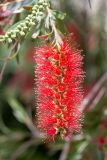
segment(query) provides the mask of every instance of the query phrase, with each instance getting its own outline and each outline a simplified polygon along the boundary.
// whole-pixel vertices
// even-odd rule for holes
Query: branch
[[[66,160],[69,153],[70,148],[72,140],[70,136],[70,138],[67,137],[66,142],[64,146],[63,150],[59,158],[59,160]]]
[[[32,139],[26,142],[20,146],[19,147],[13,154],[11,157],[11,160],[15,160],[23,153],[31,146],[32,146],[38,141],[36,139]]]
[[[90,109],[94,108],[94,106],[96,106],[100,101],[104,95],[106,90],[105,87],[102,87],[93,101],[90,107]]]
[[[37,130],[37,129],[32,122],[30,118],[30,116],[29,118],[27,115],[26,120],[25,122],[27,126],[31,132],[33,137],[37,139],[38,138],[40,139],[43,138],[41,139],[45,138],[45,135]]]
[[[54,32],[54,40],[53,45],[55,42],[55,44],[60,50],[60,45],[62,44],[62,40],[58,32],[56,27],[55,18],[52,13],[52,10],[48,7],[47,6],[47,11],[48,13],[46,25],[49,27],[48,24],[49,26],[49,22],[52,29],[53,34]]]
[[[90,101],[91,103],[93,99],[98,92],[102,87],[107,80],[107,72],[105,72],[94,86],[89,93],[83,100],[81,104],[81,108],[80,106],[82,112],[87,108],[90,103]]]
[[[91,4],[91,0],[88,0],[90,8],[92,8]]]
[[[15,45],[12,45],[10,49],[7,57],[5,58],[4,63],[1,70],[0,75],[0,84],[1,82],[2,81],[4,72],[7,65],[10,57],[14,48],[16,47],[17,43],[16,41],[14,44]]]

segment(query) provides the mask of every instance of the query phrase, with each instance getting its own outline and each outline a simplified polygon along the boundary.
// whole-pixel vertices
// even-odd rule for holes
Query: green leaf
[[[9,101],[8,102],[11,107],[13,110],[14,115],[19,122],[23,123],[27,122],[26,121],[29,117],[27,113],[23,107],[16,99],[11,98],[7,100]]]
[[[16,23],[10,27],[9,28],[7,31],[8,32],[17,28],[17,27],[20,23],[24,23],[26,21],[24,20],[20,20],[20,21]]]
[[[53,9],[53,14],[55,17],[56,18],[62,20],[65,18],[66,14],[66,13],[60,11],[54,10]]]
[[[19,54],[18,53],[20,49],[20,43],[18,43],[15,48],[14,50],[14,54],[8,59],[12,59],[16,58],[17,63],[19,64]]]
[[[39,36],[40,32],[40,29],[38,29],[34,34],[33,32],[32,38],[35,39]]]

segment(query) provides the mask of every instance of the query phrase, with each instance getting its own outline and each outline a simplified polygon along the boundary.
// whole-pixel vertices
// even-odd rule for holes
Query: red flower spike
[[[81,51],[77,50],[76,47],[71,46],[68,42],[67,40],[63,40],[63,44],[60,47],[60,51],[58,51],[54,48],[51,46],[44,46],[37,48],[35,59],[37,64],[35,74],[36,72],[36,89],[38,106],[37,111],[38,122],[38,126],[41,130],[47,134],[48,138],[50,137],[54,138],[57,133],[60,133],[61,137],[65,137],[66,135],[70,134],[70,131],[76,131],[76,132],[80,130],[81,126],[80,119],[81,121],[81,114],[79,106],[82,99],[82,89],[81,84],[83,80],[84,74],[83,70],[82,69],[82,62],[83,58],[81,55]]]

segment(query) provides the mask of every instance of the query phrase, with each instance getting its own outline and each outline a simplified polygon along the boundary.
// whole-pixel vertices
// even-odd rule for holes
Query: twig
[[[107,80],[107,72],[102,75],[102,76],[94,86],[87,96],[84,98],[81,104],[81,108],[80,106],[82,112],[83,111],[88,107],[88,106],[93,99],[96,94],[97,94],[99,90]]]
[[[92,8],[91,4],[91,0],[88,0],[90,8]]]
[[[55,22],[54,17],[50,8],[47,7],[48,17],[47,17],[50,22],[51,28],[52,26],[52,31],[54,34],[55,39],[54,42],[57,47],[60,48],[61,43],[62,45],[62,40],[56,28],[56,26]]]
[[[14,153],[11,158],[11,160],[15,160],[24,152],[31,146],[32,146],[38,141],[36,139],[32,139],[28,141],[21,145]]]
[[[94,108],[94,106],[96,106],[100,101],[104,95],[105,94],[105,90],[106,90],[104,86],[103,88],[100,89],[102,90],[100,90],[95,98],[92,103],[90,107],[90,109]]]
[[[102,75],[102,76],[94,86],[90,92],[84,99],[81,104],[81,108],[80,106],[82,112],[85,110],[95,96],[99,90],[107,80],[107,72]],[[59,160],[67,160],[67,156],[68,156],[72,140],[71,141],[71,137],[68,141],[67,139],[66,142],[62,151],[61,156],[60,154]],[[102,95],[102,93],[98,93],[101,94],[99,96],[99,100]]]
[[[31,132],[33,137],[36,138],[45,138],[45,135],[37,130],[36,128],[29,117],[26,117],[26,122],[25,122],[27,126]]]
[[[10,49],[7,57],[5,58],[4,63],[1,70],[0,75],[0,83],[1,83],[3,76],[4,72],[8,62],[13,50],[15,47],[17,43],[16,41],[14,44],[15,45],[12,45]]]
[[[66,160],[67,158],[68,153],[69,155],[70,146],[72,141],[71,136],[69,139],[67,136],[66,142],[64,146],[63,150],[60,156],[59,160]]]

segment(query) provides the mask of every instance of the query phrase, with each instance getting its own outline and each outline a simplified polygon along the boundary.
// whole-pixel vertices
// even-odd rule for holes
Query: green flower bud
[[[48,3],[46,2],[42,5],[47,6],[48,6]]]
[[[19,26],[18,24],[17,29],[21,30],[22,26],[20,24]]]
[[[30,23],[33,27],[35,24],[34,22],[30,22]]]
[[[38,5],[42,5],[44,2],[44,0],[39,0]]]
[[[12,35],[11,33],[11,38],[16,38],[16,34],[14,32]]]
[[[36,19],[36,17],[34,15],[32,18],[32,21],[35,21]]]
[[[43,16],[45,14],[43,12],[39,12],[39,16]]]
[[[15,33],[19,33],[20,31],[18,28],[14,30]]]
[[[32,18],[32,14],[31,14],[27,16],[29,17],[28,18],[32,19],[30,18]]]
[[[36,19],[39,15],[39,12],[40,11],[36,12]]]
[[[28,21],[31,19],[28,17],[24,18]]]
[[[27,30],[29,28],[25,25],[23,28],[23,30]]]
[[[23,27],[24,27],[25,24],[24,23],[20,23],[20,26]]]
[[[11,31],[7,31],[7,35],[10,36],[11,35]]]
[[[12,43],[12,39],[11,38],[7,38],[7,42],[10,43]]]
[[[0,42],[3,42],[5,40],[1,39],[0,38]]]
[[[32,10],[36,10],[38,7],[38,5],[34,5],[34,8],[33,6]]]
[[[29,21],[28,20],[24,23],[27,25],[29,25]]]
[[[40,5],[39,8],[39,10],[43,10],[44,9],[43,5]]]
[[[0,35],[0,42],[3,42],[4,40],[4,36]]]
[[[8,34],[6,34],[5,37],[5,39],[9,38]]]
[[[36,15],[36,11],[35,10],[31,12],[33,13],[31,14]]]
[[[21,36],[24,36],[25,34],[22,30],[20,33]]]

